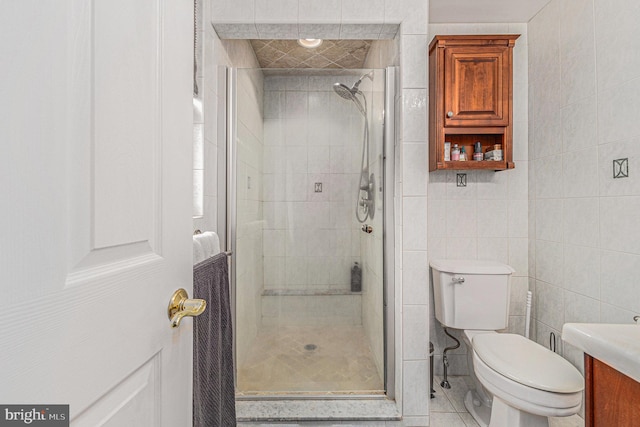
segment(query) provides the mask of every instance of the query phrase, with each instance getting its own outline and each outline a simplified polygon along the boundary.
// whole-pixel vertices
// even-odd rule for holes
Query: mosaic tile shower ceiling
[[[357,69],[362,68],[372,42],[368,40],[325,40],[319,48],[308,49],[299,45],[296,40],[250,40],[261,68],[297,68],[332,69]]]

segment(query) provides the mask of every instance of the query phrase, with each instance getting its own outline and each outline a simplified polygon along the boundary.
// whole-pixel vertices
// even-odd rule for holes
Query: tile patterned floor
[[[378,372],[366,337],[362,326],[340,325],[329,326],[293,326],[263,327],[238,371],[238,389],[241,394],[264,393],[330,392],[345,393],[355,392],[364,393],[382,393],[383,384]],[[309,344],[316,345],[315,349],[304,349]]]
[[[444,389],[439,385],[443,379],[438,376],[434,376],[434,380],[435,398],[431,399],[430,414],[430,427],[477,427],[479,426],[466,409],[464,405],[464,399],[466,392],[471,384],[471,380],[469,376],[449,376],[448,380],[451,385],[451,389]],[[571,417],[557,418],[550,418],[550,427],[584,427],[584,423],[583,419],[576,415]]]

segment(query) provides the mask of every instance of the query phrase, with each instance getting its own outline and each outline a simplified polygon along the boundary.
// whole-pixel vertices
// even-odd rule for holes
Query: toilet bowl
[[[477,377],[473,368],[473,350],[472,343],[473,337],[479,334],[493,334],[497,332],[493,331],[486,331],[464,330],[462,336],[467,352],[467,365],[469,369],[469,373],[472,380],[473,386],[465,395],[464,404],[468,411],[473,417],[483,427],[488,425],[491,414],[491,409],[493,400],[493,396],[482,384]]]
[[[485,333],[473,335],[472,343],[473,372],[482,386],[492,397],[490,420],[484,419],[482,424],[492,427],[548,427],[548,417],[570,416],[578,412],[582,402],[583,378],[574,366],[560,356],[533,342],[519,335],[511,334]],[[475,409],[475,413],[484,413]]]
[[[559,355],[520,335],[495,332],[507,327],[509,311],[510,276],[514,271],[508,265],[490,261],[439,260],[430,262],[433,273],[434,298],[436,317],[443,326],[464,330],[463,338],[467,346],[469,367],[475,387],[466,394],[465,405],[476,421],[483,427],[549,427],[548,417],[570,416],[577,413],[581,407],[584,379],[577,369]]]

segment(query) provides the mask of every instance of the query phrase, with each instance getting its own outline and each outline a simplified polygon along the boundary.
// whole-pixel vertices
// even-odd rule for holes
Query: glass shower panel
[[[384,394],[383,235],[383,168],[384,70],[353,70],[319,71],[238,69],[236,95],[236,193],[236,341],[237,388],[240,395],[273,394],[281,395],[341,393]]]

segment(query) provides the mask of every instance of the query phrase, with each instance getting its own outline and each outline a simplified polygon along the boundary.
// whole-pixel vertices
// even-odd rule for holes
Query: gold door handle
[[[187,290],[180,288],[173,294],[168,307],[168,316],[170,320],[172,328],[177,328],[184,317],[189,316],[194,317],[198,316],[204,312],[207,304],[205,300],[201,299],[190,299],[189,300]]]

